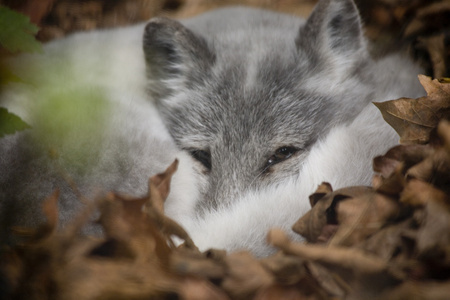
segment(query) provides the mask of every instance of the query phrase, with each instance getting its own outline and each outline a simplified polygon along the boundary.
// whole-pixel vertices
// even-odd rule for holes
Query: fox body
[[[78,35],[47,45],[42,55],[25,55],[7,63],[21,76],[35,85],[11,84],[2,94],[2,104],[31,124],[34,128],[1,139],[0,211],[4,241],[10,241],[7,232],[9,225],[33,225],[40,220],[40,201],[58,186],[61,191],[61,221],[65,224],[81,206],[70,180],[74,181],[81,194],[90,196],[100,189],[134,194],[145,193],[147,177],[163,170],[177,157],[180,161],[180,167],[172,182],[172,189],[166,204],[166,213],[184,226],[200,248],[216,247],[231,250],[248,249],[261,256],[272,252],[265,242],[266,231],[274,227],[288,229],[309,207],[308,196],[321,181],[328,181],[335,187],[369,184],[371,177],[371,158],[383,152],[398,141],[397,135],[384,122],[371,102],[388,100],[403,96],[416,97],[423,93],[416,78],[421,69],[400,55],[392,55],[374,61],[369,55],[357,9],[352,0],[321,0],[307,20],[268,11],[241,7],[220,9],[180,22],[163,18],[154,18],[146,25]],[[81,125],[85,111],[71,113],[63,134],[54,134],[46,139],[46,132],[58,127],[58,111],[51,115],[51,126],[35,115],[41,98],[58,98],[66,92],[75,96],[74,103],[98,94],[108,104],[88,108],[88,124]],[[49,149],[56,153],[56,158],[48,156]],[[80,134],[80,126],[89,134]]]

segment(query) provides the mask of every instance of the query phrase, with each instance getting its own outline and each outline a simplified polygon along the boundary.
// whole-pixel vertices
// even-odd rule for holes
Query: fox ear
[[[320,0],[308,19],[305,25],[301,27],[296,41],[297,47],[309,52],[310,55],[335,56],[342,56],[351,58],[356,52],[366,51],[366,45],[358,9],[352,0]]]
[[[202,37],[198,36],[178,22],[167,18],[159,17],[150,20],[145,29],[143,42],[143,46],[147,68],[147,75],[149,82],[149,88],[152,95],[157,99],[164,97],[170,94],[180,86],[176,84],[185,84],[189,82],[195,85],[195,81],[199,81],[204,77],[214,60],[214,56],[207,46],[206,42]]]

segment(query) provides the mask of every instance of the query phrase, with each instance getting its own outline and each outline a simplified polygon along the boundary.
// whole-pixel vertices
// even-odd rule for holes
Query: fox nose
[[[216,209],[220,207],[227,207],[237,200],[242,193],[249,188],[251,183],[246,174],[242,172],[238,172],[238,168],[234,168],[227,172],[224,170],[217,170],[216,174],[211,174],[211,178],[210,185],[207,190],[205,196],[206,201],[210,209]]]

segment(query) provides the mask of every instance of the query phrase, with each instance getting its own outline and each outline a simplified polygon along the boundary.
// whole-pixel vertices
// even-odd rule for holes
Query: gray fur
[[[243,8],[224,9],[208,13],[198,18],[184,22],[185,28],[177,21],[159,18],[149,22],[144,35],[144,50],[147,56],[150,91],[156,91],[166,83],[172,89],[172,93],[155,99],[170,132],[179,147],[188,151],[205,151],[211,154],[211,171],[200,165],[207,182],[202,199],[198,204],[199,210],[217,209],[234,201],[239,193],[249,189],[257,189],[298,175],[302,160],[306,157],[311,146],[335,124],[351,121],[374,97],[377,87],[370,71],[373,63],[367,53],[357,10],[352,1],[321,1],[306,23],[299,19],[266,11]],[[326,92],[329,69],[336,69],[344,81],[354,80],[359,87],[353,91],[352,87],[338,92]],[[282,146],[291,146],[300,149],[288,162],[268,167],[265,162]],[[311,89],[308,83],[319,74],[324,85],[322,91]],[[173,60],[159,60],[168,53],[177,58]],[[185,72],[173,72],[167,69],[167,65]],[[344,61],[346,66],[333,66]],[[196,60],[205,57],[200,63]]]

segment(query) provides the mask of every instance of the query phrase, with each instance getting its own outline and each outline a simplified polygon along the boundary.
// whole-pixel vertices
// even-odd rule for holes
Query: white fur
[[[382,154],[388,146],[397,143],[398,137],[391,127],[385,124],[376,108],[371,103],[349,126],[339,126],[335,128],[322,140],[315,145],[301,168],[299,179],[286,181],[282,184],[260,191],[254,191],[244,196],[231,207],[211,213],[202,219],[197,219],[192,215],[184,215],[181,219],[177,218],[188,231],[197,245],[203,250],[213,247],[235,251],[249,248],[255,255],[262,256],[267,255],[273,251],[266,243],[266,235],[271,228],[283,228],[296,239],[301,239],[293,234],[290,228],[310,207],[308,197],[322,181],[326,181],[331,183],[334,189],[347,186],[369,184],[372,176],[370,169],[371,160],[374,156]],[[167,205],[176,205],[171,202]]]

